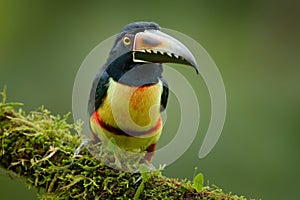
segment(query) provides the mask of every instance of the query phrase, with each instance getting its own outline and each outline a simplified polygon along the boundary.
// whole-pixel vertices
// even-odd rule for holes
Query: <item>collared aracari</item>
[[[106,62],[94,80],[89,99],[90,126],[95,140],[106,141],[113,137],[118,146],[122,149],[133,152],[147,152],[145,159],[150,162],[154,153],[156,144],[162,132],[162,120],[161,113],[166,108],[169,92],[167,83],[162,74],[162,63],[177,63],[192,66],[198,74],[198,66],[192,54],[182,43],[170,36],[160,31],[159,25],[153,22],[135,22],[124,27],[117,36],[108,58]]]

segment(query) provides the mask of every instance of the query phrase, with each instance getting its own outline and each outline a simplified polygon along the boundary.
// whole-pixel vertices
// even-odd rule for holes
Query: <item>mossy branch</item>
[[[198,192],[190,181],[167,178],[158,173],[153,174],[140,184],[135,182],[142,175],[128,173],[115,170],[106,166],[91,156],[89,152],[85,149],[81,151],[80,156],[73,158],[74,151],[81,144],[80,129],[80,125],[66,122],[70,114],[63,116],[52,116],[48,110],[41,108],[28,114],[21,109],[15,110],[22,104],[14,103],[5,103],[5,91],[3,94],[3,100],[0,104],[0,166],[24,178],[28,184],[45,192],[38,194],[40,199],[134,199],[235,199],[245,199],[245,198],[223,193],[221,189],[216,188],[204,187],[202,191]]]

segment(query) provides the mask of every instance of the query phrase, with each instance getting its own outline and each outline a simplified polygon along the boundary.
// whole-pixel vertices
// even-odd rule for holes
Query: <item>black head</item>
[[[139,32],[143,32],[146,30],[160,30],[160,29],[159,25],[153,22],[135,22],[129,24],[122,29],[121,30],[118,34],[114,44],[110,52],[109,59],[108,57],[108,62],[111,62],[116,59],[120,56],[127,53],[131,52],[133,48],[134,39],[135,35]]]
[[[192,54],[182,43],[170,36],[160,31],[159,25],[153,22],[136,22],[127,25],[119,33],[109,55],[109,57],[105,65],[107,74],[114,79],[119,82],[130,85],[142,85],[156,83],[161,75],[162,73],[162,68],[161,63],[179,63],[192,66],[198,74],[198,68],[195,59]]]

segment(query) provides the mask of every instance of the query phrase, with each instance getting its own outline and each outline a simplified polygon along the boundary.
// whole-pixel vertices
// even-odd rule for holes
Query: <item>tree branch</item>
[[[42,194],[38,194],[41,199],[134,199],[245,199],[245,198],[223,193],[221,189],[216,188],[204,187],[201,192],[197,192],[193,185],[190,181],[184,180],[173,179],[162,176],[160,172],[153,173],[148,180],[142,180],[142,185],[136,182],[141,174],[133,174],[115,170],[106,166],[91,156],[89,152],[85,149],[81,151],[81,155],[73,159],[74,150],[81,144],[80,129],[80,125],[66,122],[70,114],[63,116],[52,116],[48,110],[41,108],[26,115],[20,108],[17,112],[16,107],[22,105],[17,103],[5,103],[5,91],[3,94],[3,101],[0,105],[0,166],[5,169],[11,171],[20,176],[25,178],[27,183],[31,186],[46,191]]]

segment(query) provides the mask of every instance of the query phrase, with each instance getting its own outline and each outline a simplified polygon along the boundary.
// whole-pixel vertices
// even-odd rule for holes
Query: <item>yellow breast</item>
[[[125,130],[138,131],[146,131],[154,127],[158,120],[160,116],[160,105],[162,89],[162,84],[160,81],[156,84],[147,86],[139,87],[128,86],[114,81],[113,79],[110,79],[107,95],[104,100],[97,112],[98,112],[101,117],[102,121],[111,126]]]

